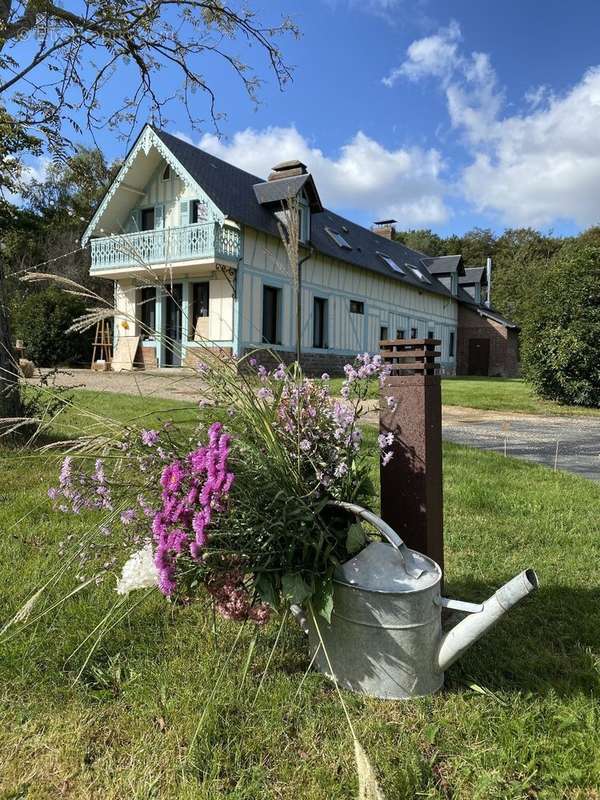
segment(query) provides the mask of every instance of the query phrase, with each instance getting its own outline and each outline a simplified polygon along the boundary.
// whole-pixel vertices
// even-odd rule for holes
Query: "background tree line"
[[[427,229],[398,232],[396,238],[410,247],[433,256],[462,254],[466,267],[484,266],[489,255],[493,259],[491,305],[521,327],[521,352],[523,373],[542,397],[572,404],[600,407],[600,226],[590,228],[576,236],[564,237],[541,233],[531,228],[509,228],[499,235],[488,229],[475,228],[461,236],[454,235],[444,238]]]

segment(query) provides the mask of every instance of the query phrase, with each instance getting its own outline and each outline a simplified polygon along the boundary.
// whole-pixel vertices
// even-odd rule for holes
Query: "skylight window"
[[[430,284],[431,282],[430,278],[420,269],[412,265],[408,264],[407,265],[419,280]]]
[[[339,247],[346,249],[351,250],[352,248],[348,243],[342,234],[326,226],[325,230],[327,233]]]
[[[386,254],[381,252],[377,252],[377,254],[384,262],[389,267],[394,271],[400,274],[406,274],[404,269],[398,265],[394,259]]]

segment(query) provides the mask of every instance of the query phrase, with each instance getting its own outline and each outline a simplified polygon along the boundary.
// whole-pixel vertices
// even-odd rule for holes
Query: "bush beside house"
[[[538,271],[535,288],[523,328],[523,372],[540,396],[563,403],[600,408],[600,247],[573,242],[564,245],[544,270]]]
[[[24,340],[27,355],[36,365],[46,367],[69,364],[86,364],[90,361],[93,332],[89,331],[82,333],[65,333],[75,319],[85,313],[85,305],[81,299],[55,288],[50,288],[27,295],[15,313],[15,331],[17,336]]]

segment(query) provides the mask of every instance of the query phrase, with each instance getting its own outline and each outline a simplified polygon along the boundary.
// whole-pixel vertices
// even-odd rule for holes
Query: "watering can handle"
[[[399,551],[403,559],[406,572],[413,577],[418,578],[425,571],[416,565],[412,553],[400,537],[387,523],[374,513],[357,504],[340,501],[330,501],[329,505],[344,509],[363,519],[373,525],[392,546]]]

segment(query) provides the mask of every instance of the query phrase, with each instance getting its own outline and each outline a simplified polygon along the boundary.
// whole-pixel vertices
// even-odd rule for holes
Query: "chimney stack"
[[[491,305],[491,282],[492,262],[492,258],[487,256],[486,267],[487,293],[485,304],[488,309]]]
[[[393,240],[395,233],[395,226],[396,220],[392,219],[382,220],[374,222],[371,230],[375,233],[389,240]]]
[[[291,160],[279,163],[272,167],[271,172],[268,177],[268,182],[307,174],[307,166],[298,160]]]

